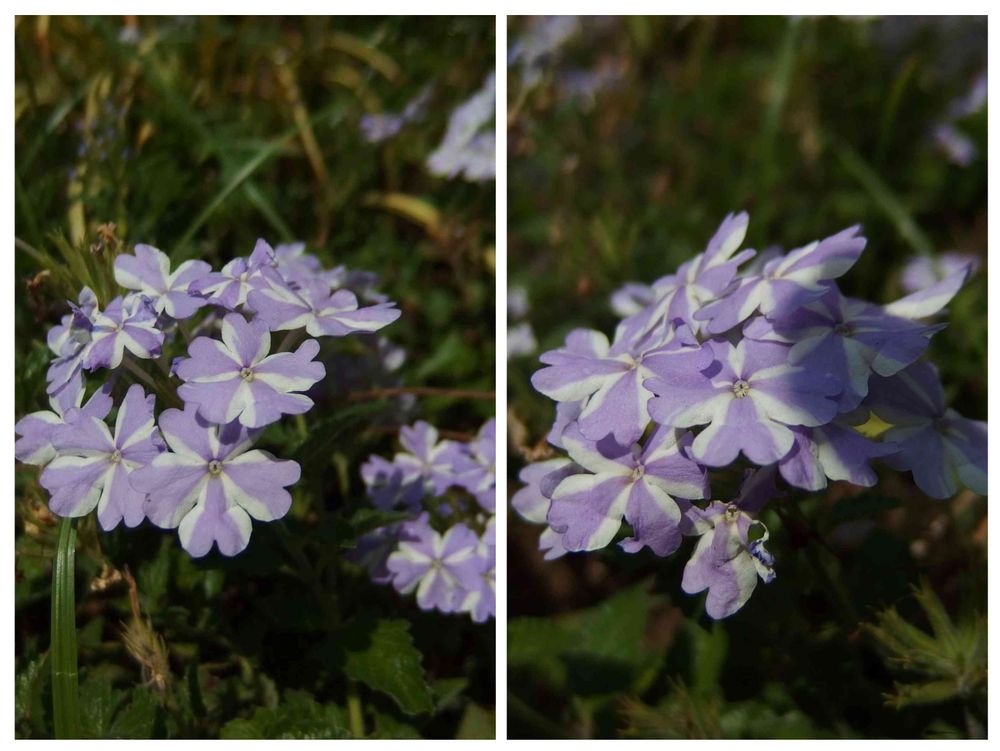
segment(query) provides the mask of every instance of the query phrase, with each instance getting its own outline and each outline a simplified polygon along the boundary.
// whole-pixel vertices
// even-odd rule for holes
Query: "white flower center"
[[[222,463],[217,460],[211,460],[208,465],[208,470],[211,475],[217,475],[221,474],[222,470]]]
[[[749,383],[745,379],[740,379],[732,384],[732,392],[736,398],[744,398],[750,394],[751,388]]]
[[[254,372],[252,368],[248,367],[243,367],[240,372],[240,377],[245,381],[249,382],[254,380]]]
[[[739,508],[734,504],[729,504],[725,511],[725,517],[726,521],[732,523],[736,521],[739,517],[741,512]]]
[[[842,322],[834,328],[834,332],[838,335],[843,336],[848,336],[852,335],[853,331],[852,327],[847,322]]]
[[[122,457],[121,451],[116,449],[110,456],[110,461],[112,464],[116,464],[120,462]]]

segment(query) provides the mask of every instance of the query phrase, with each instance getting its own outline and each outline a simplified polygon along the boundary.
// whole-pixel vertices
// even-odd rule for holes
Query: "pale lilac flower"
[[[481,581],[483,562],[477,554],[479,539],[473,531],[463,524],[454,525],[443,535],[434,530],[424,517],[404,524],[400,542],[396,551],[389,556],[386,566],[393,575],[393,585],[402,595],[416,591],[417,606],[425,610],[437,609],[446,613],[455,611],[459,594],[476,589]]]
[[[669,555],[679,547],[684,526],[683,517],[690,505],[685,501],[704,498],[708,493],[706,472],[687,456],[691,436],[665,428],[656,429],[644,446],[620,447],[608,441],[597,443],[588,440],[576,428],[569,428],[563,436],[564,445],[571,459],[589,473],[571,475],[562,480],[552,493],[547,520],[552,529],[561,534],[563,547],[570,551],[595,550],[606,546],[619,530],[623,517],[632,525],[634,537],[624,540],[621,546],[628,552],[637,552],[645,545],[661,556]]]
[[[490,73],[481,89],[468,100],[453,111],[450,117],[446,133],[441,144],[427,159],[427,168],[433,174],[444,177],[452,178],[462,175],[466,180],[477,181],[493,179],[496,173],[495,156],[495,134],[492,124],[494,117],[496,92],[495,87],[495,73]]]
[[[898,452],[885,458],[886,463],[900,471],[910,471],[917,486],[927,495],[937,498],[949,498],[955,494],[960,484],[982,495],[987,494],[987,423],[965,418],[945,405],[943,392],[936,368],[927,361],[919,361],[890,378],[872,377],[869,396],[863,404],[892,427],[884,433],[884,440],[898,445]]]
[[[424,117],[430,97],[431,87],[426,86],[411,100],[407,103],[402,112],[398,113],[377,113],[364,115],[360,120],[359,125],[365,139],[371,143],[376,143],[390,139],[399,133],[406,124],[419,121]]]
[[[396,549],[399,543],[402,524],[398,523],[381,527],[358,538],[356,545],[346,553],[347,559],[365,569],[374,583],[379,584],[390,584],[393,578],[393,574],[387,567],[388,558]]]
[[[256,319],[250,322],[237,313],[229,313],[222,322],[222,341],[201,336],[191,343],[188,357],[176,365],[175,372],[184,383],[178,389],[178,395],[186,402],[197,405],[199,414],[210,422],[224,424],[237,420],[249,428],[259,428],[276,421],[284,414],[302,414],[313,406],[312,400],[300,392],[310,388],[325,376],[325,367],[312,359],[320,352],[316,340],[305,340],[295,352],[280,352],[269,356],[270,334],[265,323]]]
[[[295,243],[279,244],[273,248],[274,258],[273,257],[274,267],[282,278],[290,287],[295,288],[322,277],[324,271],[318,257],[305,251],[305,243],[297,242]]]
[[[508,327],[507,334],[507,356],[508,360],[513,357],[526,356],[534,353],[538,349],[538,344],[531,324],[527,322]]]
[[[827,480],[846,481],[858,486],[869,487],[876,485],[878,478],[870,463],[874,459],[883,458],[896,452],[898,447],[890,443],[881,443],[868,439],[850,427],[834,422],[824,426],[809,428],[793,426],[794,441],[793,448],[781,460],[778,465],[781,476],[791,485],[807,490],[818,491],[827,487]]]
[[[220,272],[213,272],[190,283],[188,289],[190,293],[201,296],[211,303],[233,311],[246,303],[247,296],[252,289],[266,288],[275,284],[275,275],[268,275],[265,270],[275,271],[275,252],[267,242],[259,238],[249,258],[239,257],[232,260],[225,265]]]
[[[114,259],[114,279],[123,287],[137,291],[150,300],[154,310],[158,313],[164,313],[177,320],[188,318],[207,302],[204,298],[189,293],[188,289],[193,281],[206,277],[211,271],[211,266],[202,260],[187,260],[171,273],[169,256],[156,248],[145,244],[137,244],[134,248],[134,255],[123,254]]]
[[[532,384],[540,392],[559,402],[584,402],[578,420],[580,429],[586,437],[598,440],[610,434],[618,445],[629,445],[639,439],[649,421],[647,404],[653,393],[644,385],[646,381],[659,373],[660,368],[696,373],[711,362],[711,352],[700,346],[685,326],[658,334],[651,334],[638,341],[629,340],[621,324],[611,345],[604,334],[598,331],[578,329],[568,334],[564,348],[544,353],[539,359],[549,366],[536,372],[532,377]]]
[[[136,294],[130,294],[124,298],[116,296],[103,311],[95,308],[91,317],[91,340],[85,347],[83,366],[88,369],[106,368],[113,369],[120,366],[126,350],[136,357],[143,359],[153,358],[159,355],[164,339],[164,332],[157,327],[157,314],[146,297]]]
[[[932,335],[945,325],[925,325],[890,313],[888,308],[860,300],[843,297],[833,285],[830,290],[822,297],[771,321],[761,317],[753,319],[744,329],[744,336],[752,340],[778,342],[791,345],[787,357],[789,365],[800,365],[813,372],[824,373],[835,378],[842,387],[838,400],[841,411],[853,410],[867,393],[869,376],[873,373],[889,376],[903,369],[923,354]],[[952,295],[939,296],[935,299],[943,305]],[[898,302],[901,310],[915,301],[908,303],[906,298]]]
[[[520,64],[522,69],[521,76],[522,87],[529,89],[537,85],[543,75],[545,62],[578,30],[581,21],[575,16],[542,16],[528,19],[528,27],[524,34],[513,44],[508,52],[508,66]]]
[[[354,333],[370,333],[378,330],[398,319],[402,312],[394,307],[395,303],[388,302],[359,308],[358,300],[354,292],[344,289],[331,292],[329,286],[321,282],[303,283],[297,291],[272,287],[253,291],[248,295],[248,307],[273,331],[305,328],[309,336],[344,336]]]
[[[58,454],[52,442],[54,433],[65,426],[72,424],[75,420],[92,416],[102,421],[111,410],[113,403],[107,387],[96,391],[85,405],[81,407],[84,391],[83,377],[77,372],[57,393],[50,396],[51,411],[37,411],[24,416],[14,426],[15,432],[22,437],[15,442],[15,458],[23,463],[40,466],[46,465]]]
[[[456,442],[448,440],[439,441],[438,429],[424,421],[419,421],[411,426],[405,426],[400,429],[400,442],[407,451],[395,454],[393,463],[403,470],[402,483],[409,483],[419,480],[430,494],[438,496],[457,482],[454,465],[462,449]]]
[[[456,477],[456,483],[463,487],[475,496],[480,506],[485,510],[492,513],[495,511],[496,453],[495,419],[491,418],[480,429],[476,438],[469,442],[464,451],[456,457],[453,467]]]
[[[422,478],[411,476],[409,480],[404,480],[404,471],[402,467],[378,455],[373,455],[361,466],[361,475],[370,499],[375,507],[384,510],[400,507],[416,510],[425,494]]]
[[[944,153],[949,161],[960,167],[967,167],[972,164],[979,151],[970,137],[950,122],[938,124],[932,131],[932,135],[936,144]]]
[[[824,294],[828,288],[826,283],[843,275],[855,264],[866,244],[865,237],[858,236],[859,226],[854,226],[822,240],[814,242],[767,263],[759,276],[748,276],[736,280],[722,298],[710,303],[694,313],[694,318],[705,322],[704,327],[707,332],[714,334],[725,332],[744,321],[757,311],[770,318],[796,309],[805,303]]]
[[[92,317],[97,307],[97,297],[90,288],[84,287],[78,295],[78,305],[69,304],[73,312],[62,317],[60,324],[52,327],[47,334],[47,345],[56,357],[51,363],[46,374],[48,385],[46,390],[49,395],[55,395],[75,378],[81,374],[91,339]]]
[[[464,591],[460,590],[456,591],[456,605],[455,609],[459,612],[468,612],[475,623],[482,623],[495,616],[496,606],[496,594],[495,571],[496,558],[495,543],[489,544],[485,540],[481,540],[476,553],[478,558],[479,578],[474,586]]]
[[[52,442],[58,454],[41,474],[40,483],[51,495],[49,506],[54,514],[65,517],[79,517],[88,514],[96,507],[98,520],[103,529],[111,530],[124,520],[126,526],[135,527],[144,519],[145,494],[135,489],[130,482],[131,475],[154,459],[165,448],[156,428],[153,415],[154,396],[145,394],[141,386],[132,385],[118,410],[113,436],[100,415],[103,410],[89,411],[53,433]]]
[[[633,282],[625,284],[611,295],[610,304],[613,312],[621,318],[625,318],[639,313],[655,301],[656,294],[652,286]]]
[[[691,513],[696,525],[703,531],[683,574],[682,589],[689,594],[696,594],[707,589],[706,613],[714,619],[726,618],[740,609],[751,596],[756,586],[758,577],[766,583],[771,583],[775,577],[773,569],[774,559],[763,546],[769,537],[766,527],[732,504],[713,501],[705,510],[693,509]],[[750,528],[757,524],[762,530],[762,535],[753,541],[749,539]]]
[[[138,490],[147,493],[146,516],[160,528],[177,528],[182,546],[193,557],[205,556],[215,544],[223,555],[232,556],[242,551],[250,541],[253,520],[272,521],[283,517],[291,506],[291,496],[285,488],[299,480],[301,470],[296,462],[279,460],[266,451],[251,449],[256,433],[236,422],[223,425],[213,425],[199,418],[193,405],[187,405],[184,411],[169,409],[160,414],[159,427],[170,451],[156,456],[150,464],[132,473],[132,484]]]
[[[904,291],[908,293],[917,293],[955,276],[961,273],[963,269],[968,268],[968,275],[973,274],[979,268],[980,262],[978,257],[972,253],[952,252],[946,252],[939,255],[931,256],[916,256],[910,259],[903,268],[900,280]]]
[[[654,421],[666,426],[684,428],[707,424],[694,441],[691,454],[696,461],[714,467],[726,466],[735,460],[740,452],[756,464],[765,465],[778,461],[791,450],[794,438],[790,425],[816,426],[828,423],[838,411],[833,399],[841,385],[823,373],[788,364],[788,348],[780,344],[742,340],[736,347],[726,341],[713,341],[709,343],[716,360],[702,371],[663,362],[656,378],[645,384],[657,396],[649,401],[649,412]]]
[[[524,467],[519,474],[519,480],[525,485],[515,493],[511,499],[511,507],[528,522],[546,526],[540,537],[539,548],[544,554],[545,560],[551,560],[562,556],[567,552],[562,544],[562,536],[546,525],[552,495],[561,480],[584,471],[568,458],[557,458],[530,464]]]
[[[709,303],[718,299],[730,286],[740,265],[754,256],[756,252],[748,249],[736,254],[745,237],[749,220],[746,212],[727,215],[709,242],[704,252],[680,266],[676,274],[659,278],[652,286],[653,299],[651,303],[624,320],[621,325],[629,337],[638,338],[652,331],[658,331],[678,320],[684,321],[696,334],[702,325],[695,313]]]

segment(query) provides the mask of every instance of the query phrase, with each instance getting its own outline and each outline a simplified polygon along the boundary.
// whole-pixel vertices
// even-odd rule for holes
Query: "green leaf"
[[[156,728],[160,710],[160,702],[150,690],[140,687],[133,692],[132,700],[115,715],[106,737],[114,739],[153,739],[156,735]]]
[[[470,702],[467,706],[456,734],[456,739],[492,739],[496,738],[495,717],[495,711],[480,706]]]
[[[102,739],[107,738],[116,712],[124,697],[124,692],[113,687],[109,679],[102,675],[92,673],[79,687],[79,704],[82,736],[86,738]]]
[[[414,646],[407,621],[397,619],[375,621],[371,619],[362,619],[354,622],[346,628],[338,640],[343,656],[343,670],[346,675],[376,690],[391,696],[405,713],[413,715],[430,712],[434,705],[431,690],[426,680],[421,662],[423,656]]]
[[[347,729],[343,710],[335,705],[320,705],[308,693],[300,691],[288,691],[280,704],[274,708],[258,707],[250,718],[233,720],[225,724],[220,731],[220,738],[228,740],[239,739],[257,740],[272,739],[348,739],[352,737]]]

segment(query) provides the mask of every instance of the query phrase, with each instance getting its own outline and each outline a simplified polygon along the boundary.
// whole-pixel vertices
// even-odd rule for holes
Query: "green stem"
[[[62,518],[59,523],[58,541],[53,564],[50,655],[52,670],[53,711],[55,735],[57,739],[80,738],[80,720],[78,690],[77,651],[75,613],[75,565],[76,519]]]
[[[303,340],[305,337],[306,332],[304,328],[289,330],[283,339],[277,351],[279,353],[289,351]]]
[[[347,700],[350,728],[352,735],[356,738],[363,738],[365,734],[364,721],[361,702],[357,685],[354,681],[351,680]]]

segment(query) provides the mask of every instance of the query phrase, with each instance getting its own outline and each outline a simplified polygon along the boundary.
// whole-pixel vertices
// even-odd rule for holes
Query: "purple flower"
[[[265,270],[275,271],[275,252],[267,242],[259,238],[249,258],[239,257],[232,260],[225,265],[220,272],[213,272],[190,283],[188,289],[190,293],[201,296],[210,302],[229,310],[234,310],[245,303],[251,289],[265,288],[281,281],[277,274],[268,274]]]
[[[742,322],[758,311],[770,318],[793,311],[805,303],[824,294],[828,288],[826,282],[838,278],[849,270],[860,256],[866,244],[865,238],[858,236],[859,226],[854,226],[821,241],[817,241],[766,263],[761,274],[742,278],[733,283],[724,296],[694,313],[695,319],[705,321],[705,331],[714,334],[725,332]]]
[[[536,524],[547,525],[547,518],[553,492],[562,480],[569,476],[579,473],[583,470],[567,458],[556,458],[527,465],[520,471],[519,480],[526,485],[518,490],[511,499],[511,507],[527,521]],[[560,534],[547,526],[540,536],[539,547],[545,554],[545,560],[551,560],[562,556],[567,552],[563,546]]]
[[[490,125],[494,118],[496,92],[495,87],[495,73],[490,73],[479,91],[452,112],[444,139],[440,145],[427,159],[427,168],[432,174],[450,178],[462,175],[468,181],[482,181],[494,178],[496,173],[495,156],[495,133]]]
[[[363,535],[358,539],[355,547],[347,552],[346,557],[352,562],[366,569],[372,581],[377,584],[387,584],[392,581],[393,575],[387,568],[388,557],[397,549],[402,524],[392,524],[377,529]]]
[[[507,328],[507,356],[508,360],[513,357],[524,356],[532,354],[537,350],[538,345],[534,332],[530,323],[526,322],[521,323]]]
[[[838,400],[841,411],[853,410],[867,393],[869,377],[873,372],[883,376],[892,375],[916,360],[926,350],[930,336],[942,329],[943,325],[928,326],[889,313],[887,308],[863,301],[843,297],[834,286],[823,297],[772,321],[759,317],[751,321],[744,329],[744,336],[754,340],[786,343],[791,345],[788,355],[789,364],[802,366],[814,372],[830,374],[843,386]]]
[[[650,305],[625,319],[622,324],[629,337],[637,338],[655,330],[660,330],[677,320],[681,320],[697,333],[702,324],[694,314],[707,304],[717,299],[728,288],[741,264],[755,255],[755,250],[746,250],[734,256],[745,237],[749,220],[746,212],[727,215],[710,241],[704,253],[681,265],[676,274],[661,278],[652,285],[653,300]]]
[[[42,473],[39,483],[52,494],[49,505],[54,514],[65,517],[80,517],[97,508],[98,521],[104,530],[114,529],[123,519],[127,527],[135,527],[144,519],[145,494],[135,489],[129,481],[133,473],[153,460],[165,448],[158,434],[153,417],[154,397],[145,395],[141,386],[132,385],[118,411],[113,436],[100,415],[101,410],[84,414],[53,433],[52,442],[58,453]]]
[[[369,496],[376,508],[387,510],[400,507],[416,510],[424,496],[423,479],[411,477],[409,481],[404,480],[404,469],[379,455],[372,455],[361,468],[361,474]]]
[[[437,609],[445,613],[455,611],[461,594],[477,589],[481,581],[483,561],[477,554],[479,539],[473,531],[463,524],[453,525],[443,536],[431,528],[425,515],[419,519],[404,524],[399,547],[389,556],[386,566],[393,575],[393,585],[401,594],[408,594],[416,590],[417,605],[424,610]]]
[[[363,115],[359,123],[364,139],[371,143],[377,143],[391,138],[398,134],[405,124],[418,121],[424,117],[431,90],[428,85],[420,91],[417,96],[408,102],[401,113],[380,113]]]
[[[495,565],[496,561],[495,538],[492,544],[483,539],[480,543],[477,550],[479,577],[474,586],[465,591],[460,590],[456,592],[456,611],[470,613],[473,621],[481,624],[496,614],[496,603]]]
[[[270,521],[283,517],[291,506],[291,496],[284,488],[298,481],[301,470],[296,462],[279,460],[265,450],[250,450],[256,434],[235,421],[223,426],[209,424],[197,416],[194,405],[187,405],[184,411],[169,408],[160,415],[160,429],[170,451],[156,456],[151,463],[132,474],[132,485],[147,494],[146,516],[160,528],[177,528],[182,546],[193,557],[205,556],[215,544],[223,555],[232,556],[242,551],[249,542],[253,520]]]
[[[768,538],[767,528],[734,505],[714,500],[705,510],[693,509],[691,514],[697,526],[704,530],[684,571],[681,588],[688,594],[695,594],[708,589],[705,612],[714,619],[722,619],[734,614],[748,601],[756,586],[758,577],[768,584],[774,580],[773,558],[763,547]],[[752,525],[758,525],[762,530],[762,536],[752,541],[748,538]]]
[[[894,444],[872,441],[851,428],[834,423],[813,428],[793,427],[794,446],[778,465],[781,476],[791,485],[804,489],[815,491],[823,489],[827,486],[827,478],[836,481],[846,481],[859,486],[870,487],[875,485],[878,479],[870,464],[873,459],[885,457],[896,452],[898,448]]]
[[[170,258],[164,253],[151,245],[137,244],[134,249],[134,255],[124,254],[117,257],[114,263],[115,280],[123,287],[139,292],[150,300],[156,313],[164,313],[177,320],[188,318],[207,302],[203,298],[189,294],[188,290],[191,283],[211,273],[211,266],[204,261],[192,260],[183,262],[174,272],[170,273]]]
[[[400,442],[407,451],[396,454],[392,462],[403,471],[402,482],[407,483],[419,480],[430,494],[438,496],[457,482],[454,465],[462,449],[455,441],[439,441],[439,435],[436,428],[424,421],[419,421],[411,426],[405,426],[400,429]]]
[[[305,340],[295,352],[280,352],[269,356],[270,336],[266,323],[256,320],[249,322],[238,313],[229,313],[222,322],[222,341],[201,336],[190,343],[189,357],[176,364],[175,372],[184,383],[178,389],[178,394],[184,401],[196,405],[202,417],[219,425],[237,420],[249,428],[259,428],[276,421],[284,414],[302,414],[313,406],[313,400],[299,392],[308,389],[325,376],[325,367],[312,359],[320,352],[316,340]]]
[[[92,315],[91,340],[85,347],[83,366],[89,370],[104,368],[114,369],[120,366],[126,350],[138,358],[147,359],[159,356],[164,339],[164,332],[157,327],[157,315],[146,297],[133,293],[124,298],[118,297],[112,300],[103,311],[95,309]]]
[[[622,318],[628,317],[637,314],[655,301],[656,294],[652,286],[634,282],[625,284],[611,295],[610,304],[615,314]]]
[[[919,361],[890,378],[872,377],[869,396],[863,404],[892,427],[884,434],[884,440],[898,445],[898,452],[885,458],[886,463],[900,471],[910,471],[917,486],[927,495],[937,498],[949,498],[957,492],[959,483],[982,495],[987,494],[987,423],[965,418],[945,406],[943,393],[936,367],[925,361]]]
[[[88,287],[84,287],[78,297],[79,306],[69,303],[73,312],[62,317],[60,324],[52,327],[47,334],[47,344],[56,357],[51,363],[46,376],[48,382],[47,393],[53,396],[81,373],[91,339],[92,316],[97,308],[97,300],[95,294]]]
[[[647,404],[653,393],[643,384],[662,369],[698,372],[710,363],[711,353],[699,345],[685,326],[665,332],[662,337],[651,335],[636,342],[627,338],[621,325],[612,346],[601,332],[578,329],[568,334],[564,348],[544,353],[539,359],[549,366],[538,371],[532,377],[532,384],[540,392],[559,402],[584,402],[579,417],[579,427],[584,435],[598,441],[610,434],[618,445],[629,445],[639,439],[649,422]]]
[[[83,378],[78,371],[61,390],[50,396],[51,411],[37,411],[24,416],[14,425],[15,432],[22,437],[15,442],[15,458],[24,463],[43,467],[56,457],[57,451],[52,441],[55,432],[79,419],[93,416],[102,421],[111,410],[113,403],[107,387],[95,392],[85,406],[81,407],[84,391]]]
[[[280,244],[274,247],[273,252],[274,267],[285,282],[290,286],[295,288],[315,280],[323,274],[323,269],[320,261],[315,255],[305,252],[305,243],[297,242],[296,243]]]
[[[667,368],[668,362],[661,363],[658,376],[645,384],[657,395],[649,403],[649,412],[654,420],[664,426],[683,428],[707,424],[694,441],[691,454],[697,462],[715,467],[726,466],[735,460],[740,452],[757,465],[766,465],[778,461],[791,450],[794,438],[790,425],[816,426],[828,423],[837,412],[837,404],[830,397],[837,393],[841,385],[822,373],[788,365],[788,348],[779,344],[743,340],[736,347],[726,341],[709,342],[716,361],[702,371],[681,367]]]
[[[343,289],[332,292],[327,284],[320,282],[310,282],[302,285],[298,291],[273,287],[252,291],[248,297],[248,307],[255,312],[257,318],[267,323],[271,330],[290,330],[304,327],[310,336],[344,336],[359,332],[370,333],[378,330],[398,319],[401,312],[394,307],[395,303],[388,302],[360,308],[356,295],[351,291]]]
[[[456,457],[453,467],[456,477],[456,482],[473,494],[482,508],[492,514],[495,510],[495,491],[496,475],[495,458],[496,452],[495,419],[491,418],[481,428],[476,438],[468,444],[465,451]]]
[[[547,519],[550,526],[562,536],[562,546],[571,551],[592,550],[605,547],[620,529],[623,516],[633,527],[634,537],[624,540],[621,546],[628,552],[638,552],[645,544],[658,555],[669,555],[677,549],[681,540],[684,513],[689,506],[683,499],[701,499],[709,493],[705,471],[687,456],[690,437],[665,428],[656,429],[644,446],[624,448],[607,441],[596,443],[588,440],[576,428],[569,428],[562,438],[572,461],[590,473],[571,475],[562,480],[552,493]]]
[[[971,275],[979,268],[980,262],[978,257],[970,253],[948,252],[935,256],[917,256],[910,259],[904,266],[901,276],[901,285],[908,294],[917,293],[950,278],[954,278],[965,269],[969,269],[967,275]]]

